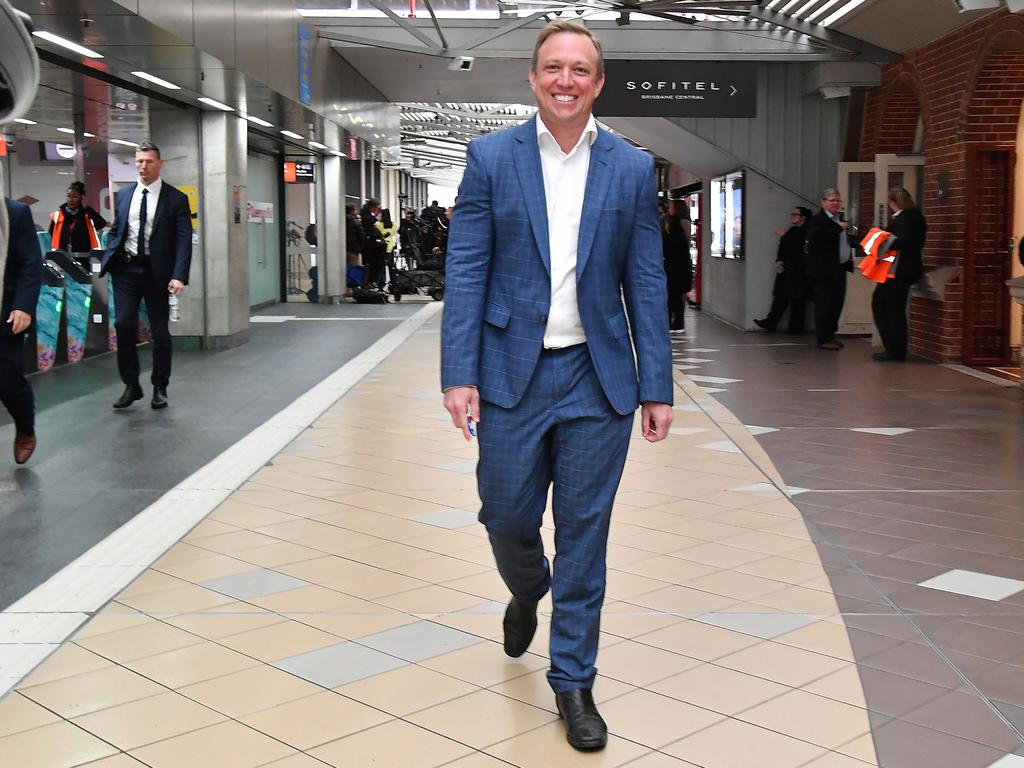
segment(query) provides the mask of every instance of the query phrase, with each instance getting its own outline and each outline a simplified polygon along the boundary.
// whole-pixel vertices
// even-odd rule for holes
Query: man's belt
[[[136,253],[132,253],[126,250],[121,250],[121,261],[126,264],[135,263],[143,264],[149,262],[148,255],[141,255]]]

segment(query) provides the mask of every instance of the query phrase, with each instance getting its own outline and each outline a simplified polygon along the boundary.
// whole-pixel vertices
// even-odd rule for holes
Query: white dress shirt
[[[145,252],[148,256],[151,252],[149,245],[153,222],[162,186],[162,179],[158,178],[147,187],[139,179],[129,207],[128,227],[124,244],[124,250],[132,254],[138,254],[140,208],[143,196],[142,191],[148,188],[146,230],[144,234],[146,247]]]
[[[538,114],[537,130],[546,201],[550,258],[551,300],[543,343],[545,348],[556,349],[583,343],[586,339],[577,303],[576,280],[577,253],[582,212],[592,145],[597,137],[596,123],[592,114],[577,144],[568,153],[564,153]]]

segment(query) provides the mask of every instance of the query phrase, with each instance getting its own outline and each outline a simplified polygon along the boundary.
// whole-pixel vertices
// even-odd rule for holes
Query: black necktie
[[[145,229],[147,220],[147,203],[148,189],[143,189],[142,194],[142,198],[139,213],[139,225],[137,255],[144,258],[146,254]]]

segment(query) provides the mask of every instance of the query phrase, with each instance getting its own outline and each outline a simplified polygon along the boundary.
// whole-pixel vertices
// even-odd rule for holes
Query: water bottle
[[[180,311],[179,296],[171,291],[168,298],[169,316],[170,322],[178,322],[180,319]]]

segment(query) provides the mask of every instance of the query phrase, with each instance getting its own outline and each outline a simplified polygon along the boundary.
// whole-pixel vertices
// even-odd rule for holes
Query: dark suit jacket
[[[814,279],[825,280],[843,271],[852,272],[853,266],[853,257],[843,265],[839,261],[839,238],[842,228],[827,215],[824,210],[820,210],[808,221],[806,241],[806,266],[807,274]]]
[[[924,216],[917,207],[902,210],[898,215],[893,217],[887,229],[898,238],[893,248],[900,253],[896,268],[895,280],[909,284],[913,284],[920,278],[923,268],[922,252],[926,237],[927,225]]]
[[[806,255],[804,251],[806,242],[807,224],[800,226],[791,226],[780,239],[775,260],[783,263],[783,272],[777,276],[773,295],[793,300],[802,300],[808,297],[810,289],[806,268]]]
[[[19,310],[34,316],[42,282],[43,260],[36,234],[36,228],[29,208],[24,204],[5,198],[9,224],[9,236],[3,282],[3,296],[0,311],[0,330],[9,334],[11,327],[6,321],[12,310]]]
[[[147,217],[152,223],[149,244],[149,259],[154,279],[159,283],[168,283],[172,278],[188,284],[192,252],[191,241],[191,215],[187,197],[184,193],[164,181],[161,189],[156,211],[147,213]],[[115,220],[108,237],[108,246],[102,257],[101,275],[105,275],[110,269],[112,260],[116,261],[127,236],[129,210],[132,198],[137,185],[133,183],[116,193]]]

